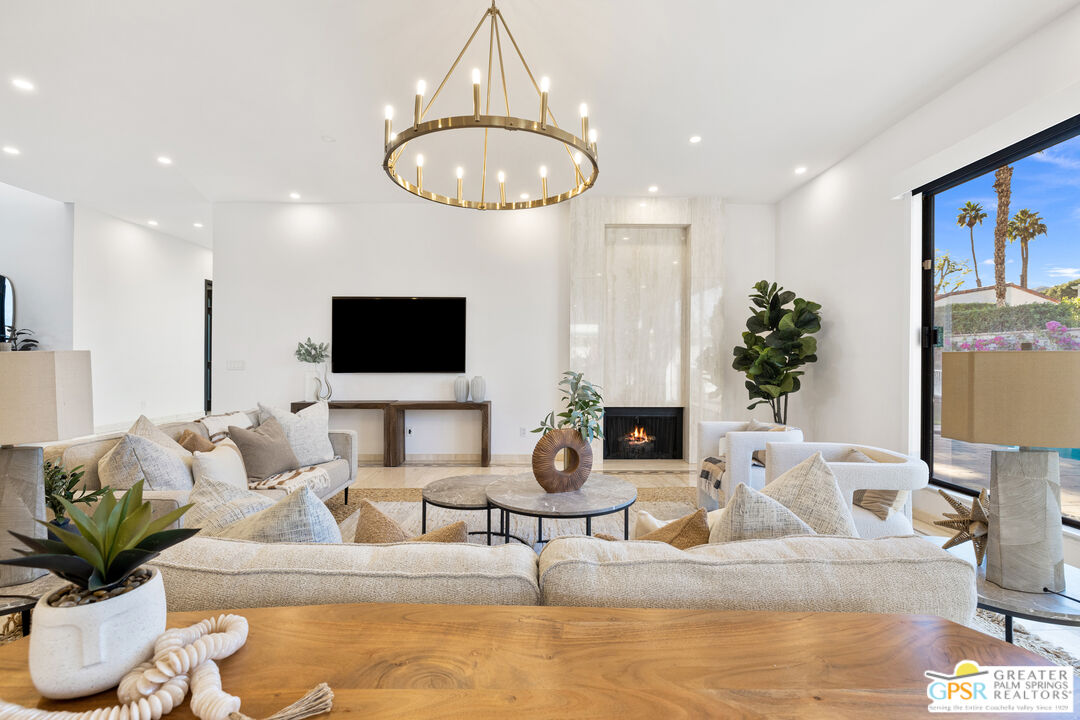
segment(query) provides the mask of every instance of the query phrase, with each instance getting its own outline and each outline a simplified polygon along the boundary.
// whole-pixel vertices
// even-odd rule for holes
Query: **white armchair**
[[[841,491],[850,505],[855,490],[886,490],[909,491],[902,509],[889,511],[883,520],[861,506],[851,506],[856,528],[862,538],[871,538],[913,534],[911,492],[927,486],[929,474],[927,464],[920,459],[876,447],[845,443],[801,443],[797,444],[768,442],[765,481],[769,482],[819,451],[836,477]],[[843,461],[853,449],[872,459],[872,463]]]
[[[722,479],[720,488],[713,487],[702,478],[698,477],[698,505],[710,511],[724,505],[738,483],[742,482],[755,489],[761,489],[765,482],[765,468],[753,465],[753,454],[757,451],[765,451],[767,443],[801,443],[803,439],[802,431],[795,428],[782,431],[747,431],[748,421],[701,421],[698,428],[699,438],[698,448],[703,457],[725,457],[726,471]],[[721,493],[724,497],[724,503],[720,502]]]

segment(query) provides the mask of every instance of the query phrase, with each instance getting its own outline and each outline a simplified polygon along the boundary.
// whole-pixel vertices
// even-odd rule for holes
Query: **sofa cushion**
[[[732,610],[883,612],[937,615],[961,623],[971,622],[976,604],[974,567],[918,536],[873,539],[800,536],[704,545],[683,552],[663,543],[633,542],[607,542],[585,537],[568,537],[552,539],[539,556],[539,570],[543,604],[612,607],[701,608]]]
[[[184,527],[200,528],[203,534],[213,535],[224,528],[253,514],[274,506],[274,499],[265,495],[217,478],[212,474],[205,474],[197,479],[187,501],[194,505],[183,517]]]
[[[776,538],[794,535],[816,534],[809,526],[794,513],[772,498],[741,483],[734,490],[732,498],[724,508],[718,511],[718,516],[710,529],[709,542],[713,543],[752,539]]]
[[[253,480],[262,480],[273,475],[300,468],[300,464],[289,444],[283,429],[277,421],[271,418],[254,429],[247,429],[236,426],[230,426],[229,433],[231,438],[240,449],[249,478]]]
[[[116,444],[98,463],[98,473],[102,484],[117,490],[128,490],[141,480],[145,480],[145,488],[151,490],[191,490],[193,482],[190,461],[191,454],[177,446],[180,450],[188,455],[189,462],[185,462],[179,454],[153,440],[137,434],[125,434]]]
[[[272,506],[252,514],[215,532],[214,536],[268,543],[299,542],[324,543],[340,543],[342,539],[337,523],[331,512],[309,487],[304,487],[275,502]]]
[[[259,404],[260,416],[266,418],[272,417],[280,423],[291,448],[301,466],[317,465],[332,460],[335,454],[329,438],[329,410],[327,402],[321,401],[307,407],[294,414],[286,410]]]
[[[764,487],[761,492],[781,503],[819,534],[857,537],[857,532],[852,519],[850,507],[841,492],[835,476],[819,451],[781,475]]]
[[[163,551],[150,563],[162,569],[170,611],[366,602],[501,605],[536,605],[539,601],[536,552],[519,543],[490,547],[485,545],[400,543],[390,545],[259,543],[198,536]]]

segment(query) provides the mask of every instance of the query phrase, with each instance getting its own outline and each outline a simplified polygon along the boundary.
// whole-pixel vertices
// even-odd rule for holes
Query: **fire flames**
[[[648,436],[644,428],[637,426],[626,436],[627,442],[631,445],[639,445],[649,442],[653,439]]]

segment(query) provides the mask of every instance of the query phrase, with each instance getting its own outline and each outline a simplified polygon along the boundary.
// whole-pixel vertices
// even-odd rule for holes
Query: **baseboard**
[[[481,457],[479,453],[406,453],[405,463],[428,464],[480,465]],[[491,458],[491,465],[527,465],[531,463],[531,455],[523,454],[494,454]],[[358,462],[366,464],[382,464],[384,458],[382,453],[358,453]]]

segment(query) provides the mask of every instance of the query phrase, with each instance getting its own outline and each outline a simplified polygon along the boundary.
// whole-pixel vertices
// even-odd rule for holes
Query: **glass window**
[[[932,461],[934,479],[975,491],[989,484],[990,452],[998,446],[960,442],[940,436],[941,351],[988,352],[1011,350],[1080,352],[1080,137],[1073,137],[934,194],[932,200],[933,294],[933,324],[938,331],[933,346],[933,430]],[[1063,515],[1080,521],[1080,448],[1054,448],[1060,455]]]

